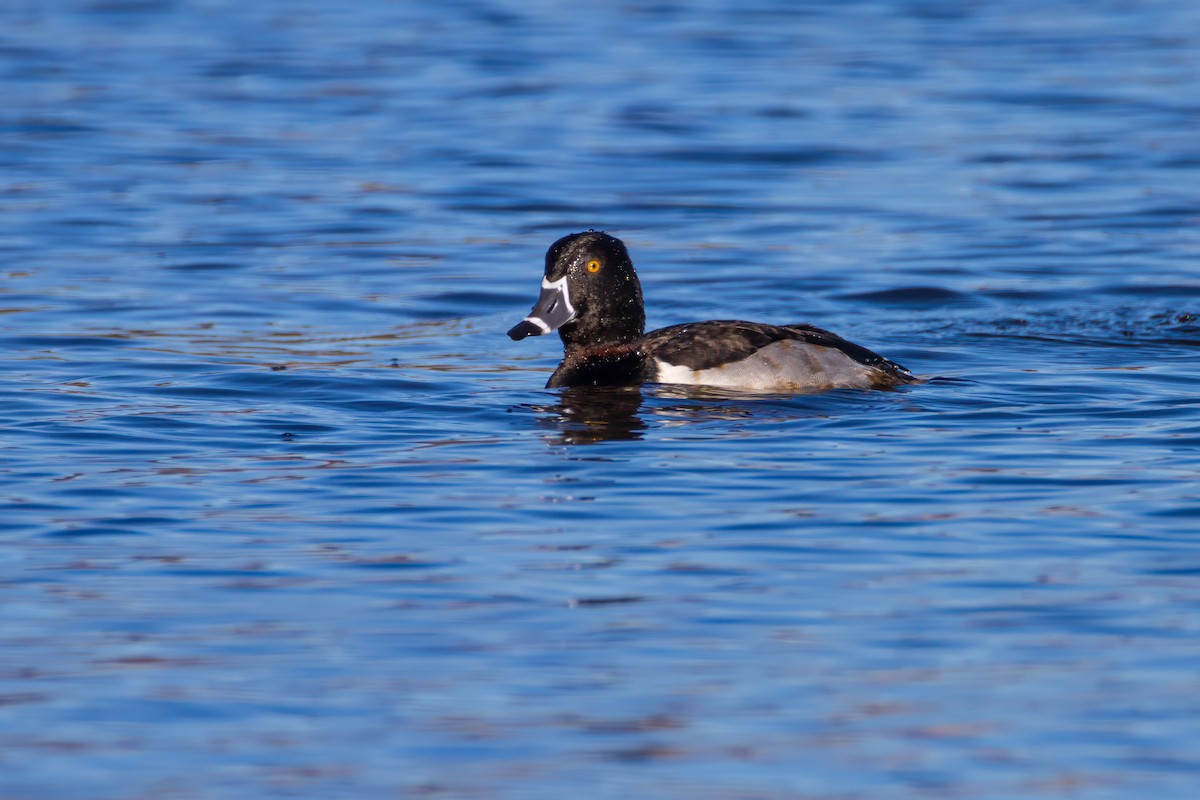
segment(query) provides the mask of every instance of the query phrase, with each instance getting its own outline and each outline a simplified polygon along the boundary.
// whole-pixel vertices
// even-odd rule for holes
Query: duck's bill
[[[540,296],[531,313],[509,331],[508,336],[514,340],[518,341],[529,336],[535,336],[550,333],[575,318],[576,312],[570,300],[565,276],[553,282],[543,278]]]

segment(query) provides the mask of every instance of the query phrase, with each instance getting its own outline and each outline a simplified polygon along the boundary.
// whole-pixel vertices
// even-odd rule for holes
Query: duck
[[[644,384],[671,384],[773,393],[808,393],[841,388],[884,389],[918,381],[904,366],[824,329],[806,324],[775,325],[737,320],[715,320],[678,324],[645,333],[645,312],[641,286],[625,243],[606,232],[591,229],[561,237],[547,249],[539,297],[530,313],[507,332],[514,341],[558,331],[564,350],[563,359],[546,383],[546,388],[638,386]]]

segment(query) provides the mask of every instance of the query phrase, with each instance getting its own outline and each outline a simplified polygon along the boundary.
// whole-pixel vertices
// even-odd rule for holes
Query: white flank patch
[[[674,365],[655,358],[659,383],[709,386],[750,390],[791,392],[814,391],[836,388],[869,388],[879,385],[884,377],[880,370],[861,364],[838,349],[791,340],[785,340],[770,344],[744,359],[724,366],[696,371],[681,365]]]

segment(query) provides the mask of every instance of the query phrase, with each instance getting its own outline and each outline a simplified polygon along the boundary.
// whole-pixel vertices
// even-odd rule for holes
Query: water
[[[590,7],[552,2],[295,2],[13,2],[0,9],[0,535],[0,796],[18,798],[401,797],[588,798],[1189,798],[1200,780],[1200,559],[1196,545],[1200,500],[1200,280],[1200,6],[1191,3],[667,2]],[[534,301],[545,247],[564,233],[595,226],[625,238],[641,271],[650,326],[728,316],[826,326],[932,379],[898,391],[759,397],[654,387],[610,394],[541,389],[559,354],[552,337],[512,343],[503,334]]]

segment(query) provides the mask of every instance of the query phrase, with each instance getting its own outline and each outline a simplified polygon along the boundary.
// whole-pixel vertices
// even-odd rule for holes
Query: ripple
[[[845,162],[872,162],[885,160],[886,156],[882,152],[839,147],[790,147],[754,149],[746,148],[686,148],[666,150],[651,154],[652,158],[687,162],[776,165],[794,166],[801,165],[835,164]]]
[[[936,287],[916,286],[869,292],[840,295],[838,299],[861,301],[883,306],[906,307],[933,307],[973,305],[980,304],[977,299],[952,290]]]

